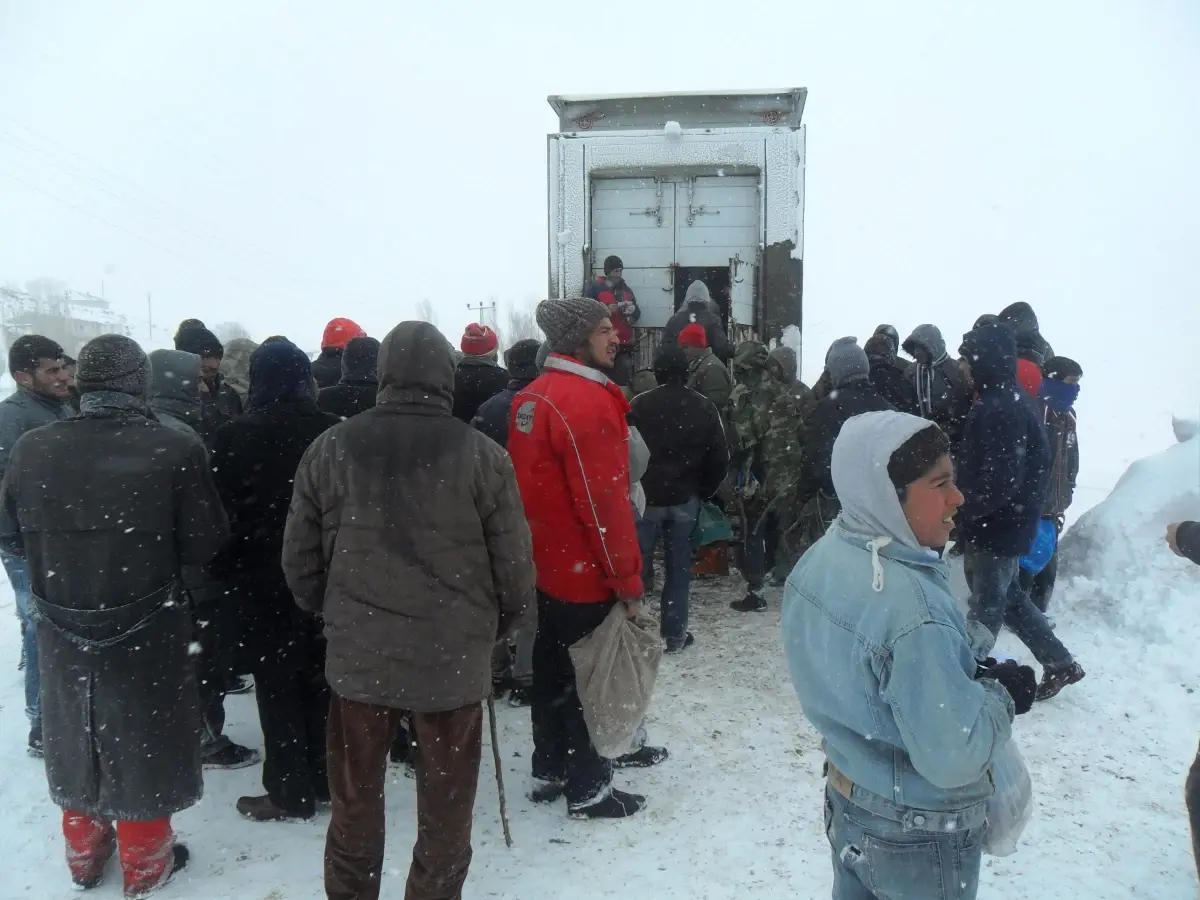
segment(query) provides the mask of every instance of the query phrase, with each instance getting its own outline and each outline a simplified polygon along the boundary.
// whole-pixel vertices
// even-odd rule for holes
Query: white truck
[[[551,96],[548,101],[559,117],[559,133],[548,135],[549,297],[580,296],[611,254],[623,259],[625,280],[636,295],[641,314],[635,328],[638,369],[648,366],[670,316],[682,306],[687,287],[698,278],[707,284],[732,339],[778,340],[789,326],[802,327],[803,229],[805,129],[801,121],[807,90],[794,89],[613,96]]]

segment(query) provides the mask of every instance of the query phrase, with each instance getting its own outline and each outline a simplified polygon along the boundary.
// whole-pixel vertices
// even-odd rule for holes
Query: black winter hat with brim
[[[103,391],[127,394],[136,397],[144,396],[150,379],[151,369],[148,357],[139,345],[129,337],[123,335],[109,334],[92,339],[80,350],[76,374],[76,386],[80,394]]]
[[[210,331],[204,328],[190,328],[180,332],[175,339],[176,350],[192,353],[203,358],[222,358],[224,354],[224,348],[219,339]]]

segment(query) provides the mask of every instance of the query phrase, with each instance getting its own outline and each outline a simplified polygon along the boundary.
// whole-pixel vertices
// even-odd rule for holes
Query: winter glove
[[[1016,714],[1021,715],[1029,712],[1033,704],[1037,688],[1037,680],[1032,667],[1019,665],[1014,659],[997,664],[994,659],[989,658],[978,666],[976,679],[987,678],[992,679],[1000,683],[1013,699]]]

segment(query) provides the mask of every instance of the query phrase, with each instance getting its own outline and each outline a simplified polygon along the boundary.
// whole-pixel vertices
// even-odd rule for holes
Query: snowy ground
[[[623,823],[569,821],[563,806],[535,807],[525,797],[530,749],[528,711],[501,707],[501,742],[516,847],[504,848],[489,750],[485,752],[476,816],[475,857],[465,893],[467,898],[698,898],[827,898],[831,881],[828,848],[821,831],[819,740],[799,713],[778,649],[779,592],[764,615],[738,615],[725,608],[739,589],[735,579],[704,582],[694,590],[695,648],[665,660],[649,724],[652,740],[668,745],[673,756],[659,769],[619,774],[618,783],[649,795],[648,811]],[[1056,600],[1059,633],[1090,673],[1084,682],[1018,720],[1018,738],[1035,778],[1037,810],[1016,856],[986,860],[981,897],[1058,899],[1194,898],[1197,890],[1181,790],[1200,726],[1200,678],[1195,655],[1200,635],[1200,575],[1160,549],[1147,567],[1123,574],[1129,592],[1101,565],[1070,579]],[[207,900],[300,900],[323,897],[320,872],[327,813],[309,825],[256,825],[239,818],[232,807],[239,794],[259,792],[259,769],[207,774],[205,800],[175,820],[193,851],[193,864],[163,896]],[[0,898],[70,896],[56,810],[47,798],[41,765],[24,754],[26,735],[11,594],[0,596],[0,806],[6,812],[0,832],[9,856]],[[401,897],[415,830],[414,784],[395,771],[389,787],[389,842],[383,897]],[[234,740],[261,747],[253,696],[229,698],[229,731]],[[1156,553],[1149,539],[1166,510],[1158,509],[1133,524],[1144,532],[1146,556]],[[1081,531],[1104,530],[1122,507],[1081,519]],[[121,896],[114,869],[95,898]],[[999,649],[1018,657],[1023,649],[1006,635]],[[1134,483],[1125,493],[1146,494],[1146,484]]]

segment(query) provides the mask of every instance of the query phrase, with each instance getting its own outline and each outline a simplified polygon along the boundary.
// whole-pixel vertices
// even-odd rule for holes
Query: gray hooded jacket
[[[1004,688],[993,680],[975,680],[976,664],[963,613],[951,591],[947,564],[932,550],[921,547],[907,521],[887,470],[892,454],[913,435],[930,425],[923,419],[896,412],[872,412],[848,420],[837,440],[832,459],[833,481],[844,509],[827,534],[809,549],[786,582],[782,621],[784,646],[792,679],[806,717],[822,733],[827,758],[855,784],[855,804],[881,813],[896,808],[955,813],[955,830],[980,826],[993,785],[990,775],[992,760],[1010,736],[1014,705]]]
[[[949,356],[944,339],[939,329],[931,324],[922,324],[904,342],[903,349],[917,360],[912,369],[921,417],[938,423],[947,433],[953,443],[957,444],[971,403],[972,390],[957,361]],[[929,362],[922,361],[919,350],[929,355]]]
[[[663,334],[663,344],[677,344],[680,333],[688,324],[695,323],[702,325],[705,329],[708,346],[721,362],[726,363],[732,358],[734,349],[730,343],[724,329],[718,304],[712,300],[709,289],[703,281],[696,280],[690,285],[686,293],[683,305],[668,321]]]
[[[201,425],[202,407],[198,386],[201,374],[201,359],[198,355],[181,351],[160,349],[150,352],[151,375],[147,391],[147,405],[158,421],[171,428],[201,440],[199,430]]]

